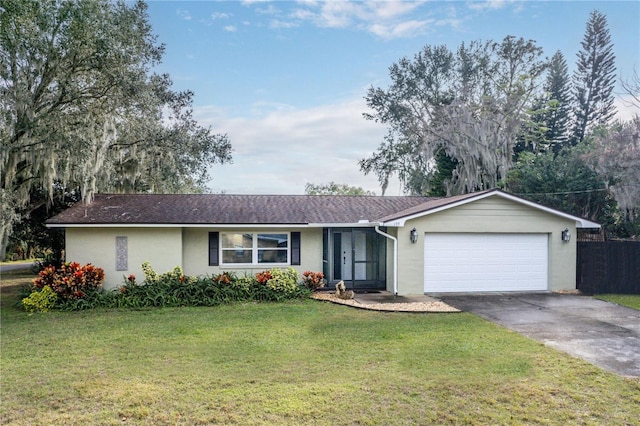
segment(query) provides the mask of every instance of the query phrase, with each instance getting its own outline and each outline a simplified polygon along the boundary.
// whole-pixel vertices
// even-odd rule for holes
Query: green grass
[[[599,299],[625,306],[640,310],[640,295],[634,295],[612,294],[605,294],[603,295],[596,295],[595,297]]]
[[[17,284],[26,278],[2,278],[0,425],[101,424],[343,424],[366,425],[389,424],[634,424],[640,416],[640,380],[622,378],[468,314],[406,314],[365,311],[311,300],[286,303],[242,304],[212,308],[187,308],[61,312],[29,315],[15,308]]]

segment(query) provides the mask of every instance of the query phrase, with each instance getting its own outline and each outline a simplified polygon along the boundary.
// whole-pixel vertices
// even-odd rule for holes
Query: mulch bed
[[[355,299],[340,299],[332,292],[315,292],[311,297],[317,300],[340,304],[362,309],[381,311],[400,312],[420,312],[443,313],[460,312],[459,310],[441,301],[420,302],[398,303],[361,303],[357,301],[357,295]]]

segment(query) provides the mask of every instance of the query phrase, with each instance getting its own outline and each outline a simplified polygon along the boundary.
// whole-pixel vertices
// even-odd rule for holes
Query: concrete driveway
[[[461,310],[473,313],[493,322],[576,357],[581,358],[602,368],[625,376],[640,377],[640,311],[585,296],[548,293],[495,293],[490,294],[438,295],[441,300]]]
[[[23,271],[27,271],[31,270],[35,263],[29,262],[25,263],[13,263],[1,264],[0,267],[0,273],[9,272]]]

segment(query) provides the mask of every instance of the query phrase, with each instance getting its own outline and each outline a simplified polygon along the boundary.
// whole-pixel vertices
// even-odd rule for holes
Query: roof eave
[[[303,223],[288,223],[270,224],[262,223],[228,224],[204,223],[47,223],[46,228],[93,228],[97,227],[106,228],[213,228],[254,228],[258,227],[263,228],[281,228],[285,227],[296,228],[300,228],[309,227],[309,224]]]
[[[281,228],[285,227],[292,228],[305,228],[346,227],[352,228],[363,227],[369,227],[382,226],[382,222],[370,222],[359,222],[353,223],[349,222],[339,223],[259,223],[227,224],[205,223],[199,223],[195,224],[191,223],[125,223],[47,223],[46,228],[92,228],[96,227],[107,228],[214,228],[254,228],[258,227],[263,228]]]
[[[325,227],[337,228],[341,227],[356,228],[361,227],[359,228],[369,227],[382,226],[381,222],[360,221],[355,223],[346,222],[342,223],[338,222],[326,223],[309,223],[308,226],[312,228]]]

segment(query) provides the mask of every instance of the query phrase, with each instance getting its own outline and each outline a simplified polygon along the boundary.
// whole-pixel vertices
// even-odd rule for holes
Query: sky
[[[606,15],[615,52],[618,80],[631,80],[636,69],[640,73],[640,4],[637,0],[621,1],[520,1],[500,0],[478,1],[255,1],[168,1],[148,0],[148,16],[158,42],[166,45],[164,58],[154,71],[171,74],[175,90],[191,90],[194,94],[194,116],[201,125],[228,136],[233,148],[233,163],[211,167],[209,189],[213,193],[246,194],[304,194],[305,183],[320,184],[334,182],[356,186],[381,194],[375,175],[364,176],[357,162],[376,151],[387,131],[383,125],[362,118],[368,110],[364,97],[370,87],[388,88],[388,68],[403,57],[412,58],[426,45],[445,45],[453,51],[462,43],[476,40],[500,42],[508,35],[534,40],[548,58],[560,49],[572,73],[590,12],[596,9]],[[620,117],[627,120],[637,111],[625,105],[619,96],[617,103]],[[402,195],[402,189],[398,182],[391,182],[386,195]],[[615,89],[622,96],[622,88]]]

